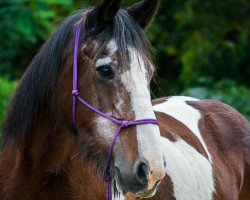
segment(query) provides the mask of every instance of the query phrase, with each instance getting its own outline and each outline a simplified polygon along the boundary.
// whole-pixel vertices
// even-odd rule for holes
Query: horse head
[[[151,58],[150,45],[144,34],[144,30],[150,22],[156,12],[158,5],[158,1],[146,0],[139,3],[126,9],[121,9],[122,0],[100,1],[102,2],[90,10],[85,12],[82,17],[77,23],[81,23],[84,19],[84,25],[81,31],[82,35],[80,40],[78,56],[78,84],[80,97],[99,110],[117,119],[124,120],[138,120],[148,118],[156,119],[151,103],[149,85],[154,72],[154,67]],[[113,180],[118,190],[125,194],[130,194],[135,197],[147,197],[154,194],[158,185],[165,175],[163,155],[159,147],[160,133],[158,125],[148,124],[132,127],[128,127],[122,130],[114,148],[111,169]],[[95,149],[93,155],[89,155],[96,164],[103,168],[107,156],[108,149],[118,125],[95,113],[82,104],[77,103],[75,125],[79,137],[83,146],[81,152],[87,152]],[[62,71],[62,81],[67,80],[69,75],[68,67]],[[68,100],[63,107],[68,109],[70,100]],[[65,63],[72,67],[72,60],[70,59]],[[96,151],[102,154],[96,157]],[[59,93],[64,94],[63,90]]]
[[[78,12],[66,20],[45,44],[34,59],[24,75],[15,93],[6,117],[4,129],[4,140],[5,146],[13,144],[13,148],[21,148],[19,151],[26,163],[32,163],[30,173],[37,174],[42,172],[47,176],[52,173],[55,178],[59,172],[64,170],[69,171],[74,160],[84,160],[97,167],[98,171],[103,175],[110,145],[117,129],[117,124],[96,113],[78,101],[76,105],[74,116],[72,116],[72,84],[75,35],[80,23],[83,23],[76,58],[78,65],[77,77],[78,91],[80,97],[100,111],[118,120],[126,121],[145,119],[156,119],[151,103],[149,85],[154,73],[150,44],[145,35],[144,30],[149,24],[156,12],[159,4],[158,0],[145,0],[125,9],[121,9],[122,0],[102,0],[99,4],[92,8]],[[159,127],[153,123],[122,128],[113,150],[110,165],[111,182],[120,193],[140,198],[152,196],[156,191],[158,185],[165,175],[163,154],[159,147],[160,135]]]

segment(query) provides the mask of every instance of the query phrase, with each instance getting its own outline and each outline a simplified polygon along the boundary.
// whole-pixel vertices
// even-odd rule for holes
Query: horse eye
[[[97,67],[97,70],[98,74],[104,78],[108,78],[110,79],[114,78],[114,73],[111,66],[109,65],[105,65]]]

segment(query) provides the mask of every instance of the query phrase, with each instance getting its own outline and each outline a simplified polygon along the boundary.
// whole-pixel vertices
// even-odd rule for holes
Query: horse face
[[[149,89],[149,84],[154,72],[154,68],[150,59],[145,55],[141,55],[136,47],[128,46],[122,62],[120,62],[119,55],[119,49],[115,39],[111,39],[105,46],[101,40],[95,39],[89,39],[81,48],[81,66],[89,66],[87,67],[82,67],[81,80],[83,87],[80,91],[82,98],[87,99],[89,102],[100,110],[115,118],[123,120],[128,120],[152,118],[155,119],[155,115],[152,108]],[[114,159],[113,168],[115,181],[118,189],[124,193],[131,193],[137,197],[143,197],[153,195],[157,186],[164,176],[164,168],[163,155],[159,149],[160,132],[158,126],[149,124],[147,125],[140,125],[136,127],[129,127],[122,130],[116,144],[114,151]],[[90,119],[91,117],[91,127],[92,137],[98,138],[99,141],[106,150],[106,154],[117,127],[113,122],[86,109],[79,105],[78,112],[85,111],[78,114],[77,123],[82,125],[83,129],[86,129],[86,124],[79,120],[85,119],[86,110]]]
[[[150,81],[154,72],[154,68],[150,59],[150,55],[148,45],[142,30],[150,20],[146,17],[144,21],[137,15],[133,16],[140,9],[144,8],[147,1],[142,2],[140,7],[125,11],[123,10],[110,16],[111,10],[118,10],[121,1],[103,1],[89,16],[93,22],[93,17],[97,18],[91,26],[87,19],[86,28],[97,31],[86,36],[84,41],[80,46],[78,63],[79,61],[78,84],[80,95],[83,99],[103,112],[117,119],[124,120],[155,119],[155,115],[152,108],[149,87]],[[140,198],[152,196],[155,192],[158,185],[165,175],[163,155],[159,148],[160,140],[160,132],[158,126],[151,124],[123,128],[116,143],[113,153],[113,160],[111,168],[112,177],[118,191],[126,195]],[[76,122],[80,140],[85,153],[91,150],[93,159],[102,168],[106,160],[109,147],[117,127],[113,122],[95,113],[87,108],[83,104],[78,104],[77,109]],[[152,16],[158,1],[154,1],[153,5],[149,3],[148,16]],[[107,13],[101,17],[99,12],[108,12]],[[105,3],[109,5],[109,10],[105,9]],[[95,24],[102,24],[101,29]],[[100,23],[104,18],[106,22]],[[137,22],[136,17],[141,19]]]

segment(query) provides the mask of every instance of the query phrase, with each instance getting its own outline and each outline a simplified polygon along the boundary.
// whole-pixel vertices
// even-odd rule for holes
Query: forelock
[[[117,50],[119,60],[121,63],[125,63],[128,55],[128,47],[132,47],[137,50],[139,54],[150,59],[151,59],[151,47],[150,43],[146,37],[144,31],[134,19],[130,16],[126,10],[121,9],[117,14],[112,23],[108,24],[104,27],[104,29],[100,34],[100,38],[104,41],[103,45],[107,48],[112,51]]]

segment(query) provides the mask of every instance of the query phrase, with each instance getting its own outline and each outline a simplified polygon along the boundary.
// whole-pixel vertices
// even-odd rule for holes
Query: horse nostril
[[[136,180],[143,186],[147,185],[147,177],[149,174],[150,169],[149,168],[148,164],[145,162],[140,162],[140,163],[136,165],[134,173]]]

